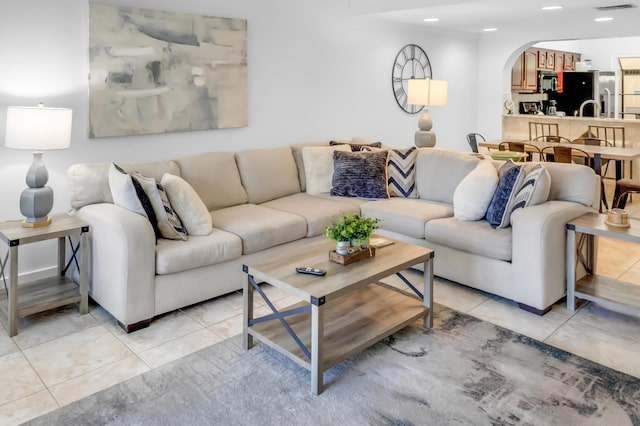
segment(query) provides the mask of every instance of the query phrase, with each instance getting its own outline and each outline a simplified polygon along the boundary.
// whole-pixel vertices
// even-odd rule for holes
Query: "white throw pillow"
[[[307,194],[318,194],[331,192],[332,184],[332,180],[334,167],[333,160],[333,152],[337,150],[340,151],[351,152],[351,145],[334,145],[336,146],[308,147],[302,148],[302,156],[305,170],[306,190]]]
[[[212,218],[207,208],[190,184],[180,177],[167,173],[162,176],[161,183],[165,189],[172,207],[179,217],[187,231],[189,235],[204,236],[209,235],[212,231]]]
[[[122,169],[113,163],[111,163],[109,170],[109,185],[112,197],[115,204],[141,215],[148,217],[144,209],[133,184],[131,176]]]
[[[496,188],[499,180],[497,171],[490,160],[481,160],[474,169],[463,178],[454,191],[453,198],[454,217],[459,220],[464,221],[476,221],[484,218]]]

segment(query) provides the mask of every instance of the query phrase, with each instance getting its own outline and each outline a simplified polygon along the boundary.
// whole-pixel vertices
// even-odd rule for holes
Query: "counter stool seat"
[[[616,183],[613,202],[612,207],[623,208],[626,206],[627,198],[630,193],[640,193],[640,180],[634,179],[619,179]]]

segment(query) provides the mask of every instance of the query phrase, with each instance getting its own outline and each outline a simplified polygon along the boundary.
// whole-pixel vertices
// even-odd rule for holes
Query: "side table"
[[[609,226],[604,223],[607,214],[588,213],[567,223],[567,245],[566,249],[567,257],[567,308],[571,311],[575,311],[575,298],[579,298],[592,301],[608,309],[632,315],[640,315],[640,286],[595,274],[595,237],[600,236],[635,243],[640,243],[640,220],[629,219],[630,227],[624,228]],[[576,271],[577,261],[581,261],[588,274],[576,281]],[[576,234],[579,234],[577,247],[576,244]]]
[[[52,223],[46,227],[30,228],[22,227],[20,221],[0,223],[0,239],[8,245],[9,249],[4,259],[0,259],[0,277],[7,288],[0,296],[0,310],[5,315],[0,315],[1,319],[7,318],[7,328],[9,336],[16,336],[18,318],[72,303],[80,302],[79,310],[82,315],[88,313],[88,237],[89,225],[77,218],[68,214],[52,215]],[[23,245],[58,238],[58,274],[54,276],[18,285],[18,270],[19,248]],[[79,286],[65,275],[69,267],[74,264],[79,269],[80,281]],[[68,239],[72,254],[67,262],[65,254],[65,239]],[[71,236],[80,236],[80,241],[74,246]],[[9,269],[9,284],[7,287],[5,272],[7,265]]]

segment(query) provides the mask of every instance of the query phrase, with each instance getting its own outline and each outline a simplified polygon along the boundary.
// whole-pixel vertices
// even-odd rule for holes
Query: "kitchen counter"
[[[591,117],[557,116],[552,116],[525,114],[504,114],[502,117],[502,139],[525,140],[529,138],[529,122],[554,123],[558,123],[559,135],[572,140],[583,136],[587,131],[589,125],[612,126],[624,126],[625,130],[625,146],[636,148],[640,148],[640,119],[622,119]]]
[[[634,148],[640,148],[640,119],[620,119],[608,118],[561,116],[551,116],[527,114],[504,114],[502,117],[502,140],[525,140],[529,139],[529,122],[552,123],[558,123],[559,135],[567,138],[571,140],[584,136],[587,131],[589,125],[610,126],[624,126],[625,130],[625,147]],[[632,165],[631,162],[625,162],[624,169],[624,177],[635,177],[640,176],[640,161],[634,161]],[[629,173],[630,166],[634,171]]]

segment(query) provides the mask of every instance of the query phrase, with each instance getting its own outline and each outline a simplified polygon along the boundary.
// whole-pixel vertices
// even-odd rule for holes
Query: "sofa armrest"
[[[89,279],[90,295],[95,300],[121,323],[126,326],[150,319],[155,315],[155,237],[154,232],[147,218],[110,203],[101,203],[84,206],[76,212],[77,216],[90,225],[89,239],[90,243],[90,275]]]
[[[590,207],[567,201],[549,201],[542,204],[517,210],[512,216],[512,240],[513,290],[514,300],[542,311],[561,298],[566,294],[566,223],[571,220],[585,213],[595,211]]]

